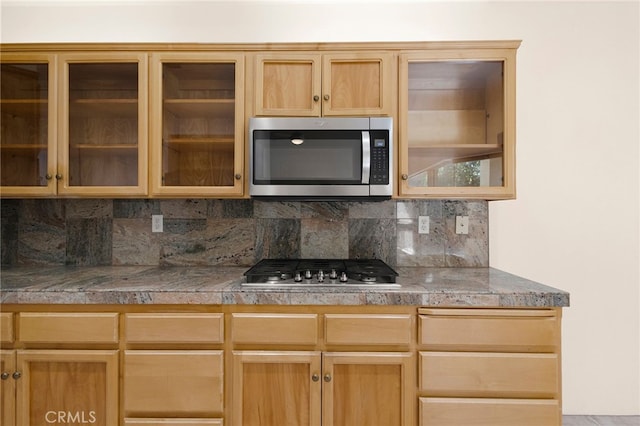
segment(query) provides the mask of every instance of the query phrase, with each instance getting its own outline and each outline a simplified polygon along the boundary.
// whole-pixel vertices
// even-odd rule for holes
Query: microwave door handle
[[[371,159],[370,136],[368,131],[362,131],[362,184],[369,184],[370,176]]]

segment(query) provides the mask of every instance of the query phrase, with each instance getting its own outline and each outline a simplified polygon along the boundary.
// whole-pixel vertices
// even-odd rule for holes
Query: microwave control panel
[[[371,157],[370,180],[370,184],[383,184],[385,185],[389,183],[389,170],[390,166],[389,161],[389,140],[388,131],[370,131],[371,143]]]

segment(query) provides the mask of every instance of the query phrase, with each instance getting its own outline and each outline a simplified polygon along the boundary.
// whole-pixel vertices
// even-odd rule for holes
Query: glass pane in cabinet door
[[[138,179],[138,63],[97,63],[86,64],[74,63],[69,65],[69,186],[136,186]]]
[[[6,63],[0,65],[0,147],[1,171],[0,186],[47,186],[48,136],[48,64],[18,63]]]
[[[416,187],[475,187],[502,186],[503,174],[504,85],[502,61],[439,61],[435,62],[417,62],[409,64],[408,105],[408,115],[407,119],[409,186]]]
[[[162,160],[163,186],[234,186],[235,80],[235,63],[168,63],[163,65],[163,149]]]

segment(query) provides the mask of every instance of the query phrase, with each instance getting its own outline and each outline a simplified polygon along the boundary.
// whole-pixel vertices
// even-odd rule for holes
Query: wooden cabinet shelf
[[[229,118],[233,118],[235,107],[235,99],[168,99],[164,100],[165,111],[179,116],[202,117],[207,117],[212,115],[223,116]]]
[[[45,144],[38,144],[16,143],[18,144],[10,143],[3,143],[0,147],[0,149],[8,151],[15,150],[26,150],[28,151],[33,150],[37,151],[42,150],[46,150],[48,146]]]
[[[45,111],[48,106],[48,99],[2,99],[0,102],[0,108],[3,114],[17,115],[38,116],[43,114],[43,108]],[[44,116],[46,116],[45,112]]]
[[[133,120],[137,120],[138,110],[138,99],[77,99],[71,101],[69,106],[71,115],[75,118],[81,117],[85,118],[98,116],[104,118],[111,118],[120,117],[129,118]]]

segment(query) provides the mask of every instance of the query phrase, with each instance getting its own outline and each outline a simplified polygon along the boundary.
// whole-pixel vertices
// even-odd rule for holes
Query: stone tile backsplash
[[[488,266],[488,206],[486,201],[430,200],[391,200],[380,202],[360,202],[334,201],[320,202],[194,199],[176,200],[66,199],[44,200],[1,200],[1,258],[3,266],[30,265],[71,265],[86,266],[109,265],[228,265],[249,266],[263,258],[379,258],[393,266],[468,267]],[[469,216],[469,235],[455,234],[455,218],[458,214]],[[151,214],[162,214],[164,218],[164,233],[151,233]],[[418,216],[430,216],[430,234],[418,234]]]

